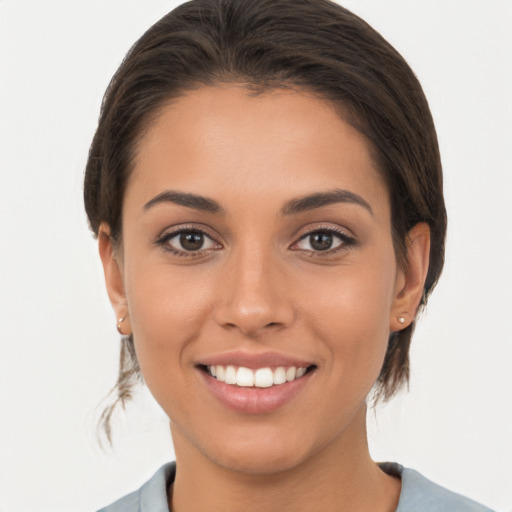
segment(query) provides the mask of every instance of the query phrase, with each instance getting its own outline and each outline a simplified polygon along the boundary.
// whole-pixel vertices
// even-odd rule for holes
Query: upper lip
[[[203,366],[216,366],[214,365],[244,367],[252,369],[267,367],[275,368],[280,367],[303,367],[307,368],[314,363],[310,362],[288,355],[270,351],[258,353],[252,353],[240,351],[232,351],[205,357],[197,363]]]

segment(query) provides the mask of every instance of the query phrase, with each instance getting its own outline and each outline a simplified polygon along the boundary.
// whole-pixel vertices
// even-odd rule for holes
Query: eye
[[[181,230],[165,234],[156,242],[166,249],[176,254],[185,256],[213,249],[220,248],[220,244],[216,242],[204,232],[196,229],[179,229]]]
[[[344,246],[349,246],[354,244],[355,240],[346,234],[332,229],[320,229],[308,233],[301,238],[292,248],[295,250],[303,250],[313,252],[324,252],[331,253]]]

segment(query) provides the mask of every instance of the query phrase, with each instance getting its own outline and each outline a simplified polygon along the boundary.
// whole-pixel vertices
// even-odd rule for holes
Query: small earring
[[[121,329],[121,324],[124,322],[125,318],[126,317],[120,317],[118,320],[117,327],[117,331],[118,329],[119,334],[124,335],[124,334]]]
[[[405,322],[405,317],[401,316],[398,316],[397,319],[400,324],[404,324]]]

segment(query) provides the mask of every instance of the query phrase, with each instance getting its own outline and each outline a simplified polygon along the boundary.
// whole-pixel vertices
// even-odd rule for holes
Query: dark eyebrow
[[[172,203],[198,210],[216,214],[222,214],[224,211],[220,204],[213,200],[203,196],[175,191],[166,191],[159,194],[153,198],[144,205],[144,210],[146,211],[158,204],[165,203]]]
[[[328,192],[315,193],[296,199],[290,201],[282,208],[281,213],[283,215],[290,215],[299,213],[330,205],[336,203],[350,203],[359,205],[365,208],[373,217],[374,213],[369,203],[360,196],[350,191],[340,189],[336,189]]]

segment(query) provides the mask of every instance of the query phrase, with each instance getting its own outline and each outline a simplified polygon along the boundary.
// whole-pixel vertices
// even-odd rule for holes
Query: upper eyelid
[[[220,245],[215,239],[207,233],[201,230],[195,229],[181,229],[174,231],[166,232],[158,239],[167,241],[172,239],[178,236],[183,233],[187,233],[191,232],[194,233],[199,233],[203,235],[207,238]]]
[[[204,229],[200,229],[196,227],[188,226],[179,226],[181,227],[168,228],[162,232],[162,234],[155,240],[154,244],[166,252],[172,254],[176,257],[182,257],[197,258],[216,250],[223,248],[223,244],[219,243],[216,238],[207,233]],[[201,248],[189,251],[183,248],[182,249],[174,247],[170,242],[173,239],[186,232],[193,232],[200,233],[212,243],[214,247]]]
[[[168,227],[161,232],[156,238],[156,243],[158,243],[165,239],[168,240],[184,232],[191,231],[200,232],[217,244],[224,246],[225,244],[219,240],[220,236],[216,236],[211,233],[212,230],[207,226],[203,225],[187,224],[183,224],[170,227]],[[317,232],[322,231],[331,233],[340,237],[355,240],[356,237],[347,229],[340,226],[336,226],[324,224],[320,224],[304,228],[302,228],[295,233],[293,241],[290,246],[294,245],[305,238]]]
[[[327,232],[338,238],[341,242],[337,247],[323,251],[317,251],[305,249],[303,251],[309,252],[315,255],[322,256],[322,255],[326,256],[335,254],[341,250],[350,248],[357,244],[357,238],[353,235],[346,232],[348,231],[340,227],[326,226],[318,226],[320,227],[315,227],[303,233],[289,246],[291,250],[302,250],[293,248],[313,234],[320,232]]]
[[[171,227],[168,227],[165,229],[156,237],[157,241],[161,240],[165,238],[169,239],[181,233],[186,232],[199,232],[203,234],[217,243],[220,243],[215,235],[212,234],[210,229],[203,225],[186,225],[179,225]]]
[[[319,232],[327,232],[332,233],[339,236],[354,239],[356,238],[351,231],[347,229],[340,226],[324,225],[317,225],[304,230],[300,230],[300,234],[296,235],[296,241],[302,240],[304,238],[314,233]]]

